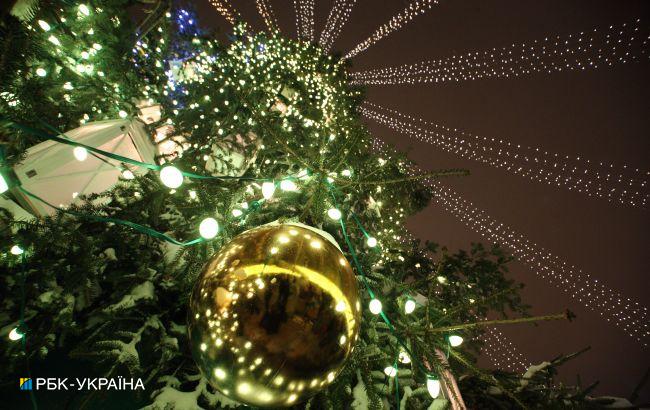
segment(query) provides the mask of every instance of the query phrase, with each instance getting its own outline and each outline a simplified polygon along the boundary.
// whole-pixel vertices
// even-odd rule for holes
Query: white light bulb
[[[59,40],[53,35],[51,35],[48,39],[50,42],[57,46],[60,46],[61,44]]]
[[[135,178],[135,176],[132,171],[126,169],[122,171],[122,176],[124,179],[131,180]]]
[[[346,169],[342,171],[341,170],[341,175],[345,177],[350,177],[351,175],[351,171],[347,169]]]
[[[297,185],[291,180],[287,180],[289,179],[281,181],[280,186],[280,188],[284,191],[296,191],[297,189]]]
[[[17,341],[23,338],[24,334],[19,331],[17,327],[11,330],[8,336],[10,340],[15,341]]]
[[[173,189],[177,188],[181,186],[183,182],[183,176],[180,170],[173,166],[169,165],[162,168],[160,172],[160,178],[163,184],[168,187]]]
[[[403,351],[402,350],[399,354],[399,361],[402,363],[407,364],[411,362],[411,360],[407,353]]]
[[[395,367],[391,366],[387,366],[384,370],[384,372],[387,376],[391,377],[395,377],[397,374],[397,370]]]
[[[18,245],[13,245],[10,250],[10,253],[14,255],[20,255],[24,253],[24,250]]]
[[[38,25],[45,31],[49,31],[51,27],[50,26],[48,23],[42,20],[38,20]]]
[[[242,216],[243,212],[239,209],[233,209],[232,214],[234,217],[238,217]]]
[[[382,302],[375,298],[371,300],[369,304],[369,308],[370,312],[376,315],[380,313],[382,310]]]
[[[4,193],[5,192],[9,189],[7,181],[5,180],[3,175],[0,174],[0,194]]]
[[[268,199],[272,198],[273,195],[275,191],[275,184],[272,182],[264,182],[262,185],[262,194],[264,198],[268,200]]]
[[[427,379],[427,389],[431,397],[435,399],[439,396],[440,392],[440,384],[439,380],[430,376]]]
[[[90,11],[87,5],[82,4],[78,6],[78,9],[80,13],[86,16],[89,16],[90,12]]]
[[[122,110],[121,109],[118,113],[119,117],[122,118],[126,118],[128,114],[127,113],[126,111]]]
[[[342,216],[342,215],[341,211],[335,208],[330,208],[327,212],[328,216],[332,219],[335,220],[339,220]]]
[[[46,70],[42,68],[38,68],[36,71],[36,74],[41,77],[45,77],[47,75],[47,71]]]
[[[367,243],[368,247],[374,248],[373,247],[377,246],[377,239],[373,237],[368,237],[367,239]]]
[[[406,314],[410,314],[411,313],[415,310],[416,306],[415,300],[409,299],[405,302],[404,309]]]
[[[73,150],[73,154],[75,158],[79,161],[83,161],[87,159],[88,153],[87,149],[83,147],[75,147]]]
[[[456,347],[462,344],[463,343],[463,339],[461,336],[455,335],[450,335],[448,339],[450,344],[452,347]]]
[[[206,218],[199,224],[199,231],[202,238],[208,239],[212,239],[217,235],[219,226],[217,221],[213,218]]]

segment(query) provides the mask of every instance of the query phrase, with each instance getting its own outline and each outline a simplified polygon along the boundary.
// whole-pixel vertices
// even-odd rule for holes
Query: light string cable
[[[631,62],[647,61],[650,56],[649,48],[650,26],[644,25],[639,18],[633,22],[565,35],[550,36],[530,42],[464,53],[443,58],[349,73],[351,83],[358,85],[384,85],[457,82],[491,78],[514,78],[538,74],[547,74],[570,71],[585,71],[602,67],[610,67]]]
[[[269,0],[256,0],[255,2],[259,13],[263,19],[270,34],[275,31],[279,31],[279,27],[278,22],[271,4]]]
[[[634,207],[647,208],[650,195],[649,185],[647,181],[650,172],[631,167],[587,159],[580,155],[567,155],[550,152],[541,148],[514,143],[500,138],[490,138],[469,133],[434,123],[366,101],[359,109],[361,114],[400,133],[438,147],[447,152],[495,167],[540,183],[557,186],[595,198]]]
[[[568,294],[589,309],[600,314],[607,322],[611,322],[644,346],[647,346],[650,333],[647,308],[607,286],[597,279],[561,259],[547,250],[530,241],[523,235],[506,225],[499,222],[433,178],[421,180],[431,189],[433,200],[475,232],[492,242],[501,244],[510,250],[513,256],[526,265],[537,275]],[[375,148],[387,152],[384,142],[376,139],[372,142]],[[418,174],[421,170],[415,164],[407,167],[408,174]]]
[[[243,20],[240,14],[231,3],[230,0],[209,0],[210,4],[232,25],[234,26],[238,20]]]
[[[366,39],[360,43],[347,53],[343,58],[343,60],[351,58],[368,49],[368,48],[398,29],[407,24],[417,16],[423,14],[429,10],[435,5],[439,4],[439,0],[414,0],[404,9],[399,13],[395,15],[386,23],[380,26]]]
[[[340,34],[343,27],[347,22],[351,12],[357,0],[335,0],[327,19],[323,30],[320,35],[319,44],[324,51],[329,52],[332,47],[334,42]]]

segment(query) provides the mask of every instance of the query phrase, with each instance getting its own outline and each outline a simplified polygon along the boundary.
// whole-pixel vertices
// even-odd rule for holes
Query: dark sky
[[[440,85],[384,85],[368,87],[368,100],[427,120],[488,137],[503,137],[510,141],[546,148],[552,152],[581,155],[592,160],[602,160],[648,170],[650,166],[649,63],[645,61],[588,71],[539,74],[517,79],[489,79]],[[625,295],[648,306],[649,236],[648,210],[616,205],[557,187],[545,185],[444,152],[369,121],[370,130],[383,139],[405,150],[424,169],[451,167],[470,169],[472,176],[444,182],[500,222],[509,225],[535,243]],[[401,64],[523,42],[631,22],[640,18],[645,25],[650,24],[650,3],[642,0],[458,0],[446,1],[352,59],[354,71]],[[628,397],[650,364],[650,354],[639,343],[541,278],[520,262],[511,265],[511,276],[527,285],[522,294],[535,314],[555,313],[569,308],[579,316],[573,323],[557,322],[499,328],[533,364],[592,345],[592,350],[561,367],[560,379],[575,384],[578,374],[585,385],[600,379],[598,393]],[[409,225],[416,236],[443,244],[453,250],[484,240],[443,209],[434,203],[422,213],[413,217]],[[410,3],[405,0],[359,0],[334,47],[345,53]],[[283,33],[295,37],[295,17],[291,0],[271,0]],[[227,33],[228,25],[205,0],[195,2],[203,25],[219,25]],[[254,28],[262,29],[262,22],[254,7],[254,1],[232,1]],[[316,34],[321,31],[333,1],[316,0]],[[641,394],[646,401],[650,400],[650,385]]]

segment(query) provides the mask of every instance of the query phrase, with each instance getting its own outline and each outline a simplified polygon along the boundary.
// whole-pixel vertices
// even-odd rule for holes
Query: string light
[[[328,217],[332,219],[333,220],[337,221],[342,218],[342,214],[340,210],[336,208],[329,208],[327,212]]]
[[[404,305],[404,310],[406,314],[410,314],[414,312],[416,308],[416,304],[414,300],[409,298],[410,299],[407,299]]]
[[[648,322],[647,308],[611,289],[605,286],[596,279],[561,260],[561,259],[526,239],[523,235],[519,234],[506,225],[495,220],[463,199],[457,194],[434,179],[423,179],[423,183],[431,189],[433,200],[470,228],[492,242],[500,244],[510,250],[513,256],[529,267],[533,272],[567,293],[590,309],[597,312],[608,321],[623,329],[627,334],[646,346],[650,333]],[[386,153],[387,149],[383,142],[375,138],[372,142],[374,149]],[[422,170],[415,166],[409,166],[406,171],[410,175],[422,174]]]
[[[273,196],[276,188],[274,183],[272,182],[267,182],[269,181],[262,183],[262,194],[265,199],[271,199]]]
[[[300,38],[304,38],[310,41],[314,41],[314,0],[294,0],[294,7],[296,14],[297,33]]]
[[[411,363],[411,360],[408,354],[404,351],[400,351],[398,358],[401,363],[406,364]]]
[[[373,237],[368,237],[366,242],[368,247],[373,248],[377,246],[377,239]]]
[[[206,239],[211,239],[215,237],[218,233],[219,225],[216,219],[210,217],[202,220],[199,226],[199,230],[200,236]]]
[[[83,15],[85,16],[89,16],[90,15],[90,11],[87,5],[83,4],[80,4],[78,7],[79,12]]]
[[[129,180],[133,180],[135,177],[135,176],[132,171],[126,169],[122,171],[122,177],[125,179]]]
[[[384,372],[387,376],[392,378],[396,376],[398,371],[394,366],[387,366],[386,368],[385,366]]]
[[[530,362],[526,360],[513,343],[504,336],[498,329],[489,326],[484,328],[485,332],[479,337],[486,347],[481,349],[481,353],[486,355],[496,368],[508,370],[517,373],[522,373],[531,366]]]
[[[285,179],[280,182],[280,186],[281,190],[290,192],[295,191],[297,190],[297,186],[294,181],[293,181],[289,179]]]
[[[45,31],[49,31],[51,28],[51,26],[46,22],[42,20],[38,20],[38,24],[41,28],[41,29]]]
[[[215,7],[215,8],[230,24],[234,26],[237,20],[241,18],[238,11],[233,7],[229,0],[209,0],[210,4]]]
[[[343,27],[346,23],[349,17],[351,11],[357,0],[335,0],[335,1],[331,9],[320,37],[319,43],[322,49],[326,52],[330,50],[334,42],[338,37]]]
[[[84,161],[86,160],[88,156],[88,152],[86,148],[82,147],[75,147],[73,150],[73,154],[75,158],[79,161]]]
[[[181,186],[183,182],[183,175],[179,169],[171,165],[168,165],[163,167],[160,171],[160,179],[164,185],[170,188],[175,189]]]
[[[539,182],[560,187],[592,197],[636,207],[646,207],[649,196],[647,178],[650,172],[602,162],[593,161],[580,156],[571,156],[554,153],[536,147],[524,146],[501,139],[482,137],[436,124],[384,107],[367,102],[359,109],[363,115],[399,132],[413,137],[465,158],[475,160]]]
[[[13,341],[17,341],[22,339],[24,336],[24,334],[20,331],[18,327],[14,327],[9,333],[8,338]]]
[[[637,20],[631,24],[611,25],[606,28],[571,34],[567,36],[550,36],[530,42],[503,47],[471,52],[435,60],[429,60],[397,66],[350,73],[353,84],[378,85],[432,83],[456,82],[490,78],[513,78],[540,73],[551,73],[571,71],[582,71],[647,59],[649,55],[648,50],[648,37],[650,31]]]
[[[36,71],[36,74],[41,77],[45,77],[47,75],[47,71],[46,70],[42,68],[38,68]]]
[[[272,7],[268,0],[256,0],[256,4],[258,12],[262,17],[269,31],[272,32],[278,29],[278,23]]]
[[[427,390],[431,397],[435,399],[439,396],[441,387],[440,385],[440,381],[436,378],[430,375],[428,376],[427,377]]]
[[[382,303],[378,299],[374,298],[369,302],[369,308],[370,312],[376,315],[378,315],[382,310]]]
[[[355,47],[342,58],[344,59],[348,59],[353,57],[365,50],[387,36],[391,33],[399,29],[404,25],[408,23],[415,17],[426,12],[439,3],[438,0],[416,0],[411,3],[402,11],[390,19],[390,21],[378,27],[372,35]]]
[[[457,335],[450,335],[448,338],[449,343],[452,347],[456,347],[461,345],[463,343],[463,339],[461,336]]]
[[[18,245],[13,245],[10,249],[10,253],[17,256],[23,254],[24,252],[24,250]]]

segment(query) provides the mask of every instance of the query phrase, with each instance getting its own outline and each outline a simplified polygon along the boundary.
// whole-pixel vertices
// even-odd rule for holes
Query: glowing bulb
[[[48,23],[42,20],[38,20],[38,25],[45,31],[49,31],[51,27],[50,26]]]
[[[83,59],[87,59],[91,56],[90,55],[87,51],[83,51],[82,53],[81,51],[81,56]]]
[[[411,313],[415,310],[416,306],[415,300],[409,299],[405,302],[404,309],[406,314],[410,314]]]
[[[211,218],[206,218],[201,222],[199,226],[199,231],[202,238],[208,239],[212,239],[217,235],[219,226],[217,221],[213,218],[209,217]]]
[[[280,184],[280,188],[284,191],[296,191],[297,189],[297,185],[291,180],[282,180]]]
[[[384,369],[384,373],[388,376],[391,377],[395,377],[397,374],[397,370],[396,368],[392,366],[389,366]]]
[[[128,114],[127,113],[126,111],[122,110],[121,109],[118,113],[119,117],[122,118],[126,118]]]
[[[368,237],[367,239],[367,243],[368,247],[374,248],[373,247],[377,246],[377,239],[373,237]]]
[[[4,193],[5,192],[9,189],[7,181],[4,178],[0,173],[0,194]]]
[[[48,39],[50,42],[57,46],[60,46],[61,44],[59,40],[53,35],[51,35]]]
[[[87,149],[84,147],[75,147],[73,150],[73,154],[75,158],[79,161],[83,161],[87,159],[88,153]]]
[[[124,179],[131,180],[135,178],[135,176],[132,171],[126,169],[122,171],[122,176]]]
[[[90,11],[87,5],[82,4],[78,6],[78,9],[80,13],[86,16],[89,16],[90,12]]]
[[[435,399],[439,396],[440,392],[440,384],[439,380],[431,376],[428,376],[427,381],[427,389],[431,397]]]
[[[411,360],[407,353],[403,351],[402,350],[399,354],[399,361],[402,363],[407,364],[411,362]]]
[[[345,177],[350,177],[351,175],[351,171],[347,169],[346,169],[342,171],[341,170],[341,175]]]
[[[333,220],[339,220],[342,216],[342,215],[341,211],[335,208],[331,208],[327,211],[327,215]]]
[[[42,68],[38,68],[36,71],[36,74],[41,77],[45,77],[47,75],[47,71],[46,70]]]
[[[168,187],[173,189],[177,188],[181,186],[183,182],[183,176],[180,170],[173,166],[169,165],[162,168],[160,172],[160,178],[163,184]]]
[[[24,334],[20,332],[20,330],[16,327],[11,330],[8,336],[10,340],[15,341],[17,341],[23,338]]]
[[[264,182],[262,185],[262,194],[264,198],[268,200],[268,199],[272,198],[273,195],[275,191],[275,184],[272,182]]]
[[[24,250],[18,245],[13,245],[10,250],[10,253],[14,255],[20,255],[24,253]]]
[[[457,335],[450,335],[448,338],[449,342],[452,347],[456,347],[462,344],[463,343],[463,339],[461,336]]]
[[[233,209],[232,214],[235,217],[239,217],[244,213],[239,209]]]
[[[380,313],[382,310],[382,304],[378,299],[374,298],[370,301],[369,306],[369,308],[370,312],[376,315]]]

